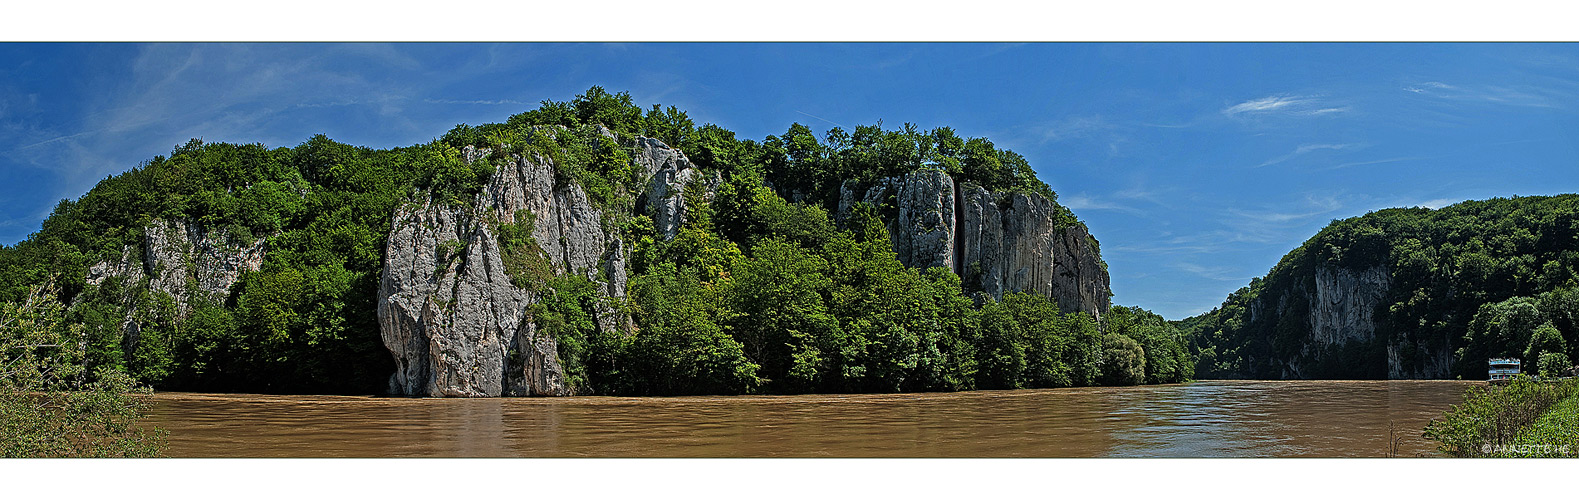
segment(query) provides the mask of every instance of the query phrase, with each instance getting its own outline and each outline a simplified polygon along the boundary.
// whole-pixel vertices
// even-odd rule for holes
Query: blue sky
[[[1467,199],[1576,192],[1579,150],[1579,46],[1538,44],[162,44],[28,44],[0,43],[0,244],[13,244],[36,230],[58,200],[79,197],[99,181],[192,139],[293,146],[318,133],[352,144],[386,147],[430,141],[457,123],[496,122],[546,99],[566,100],[594,85],[630,92],[639,104],[677,105],[699,123],[712,122],[756,140],[800,122],[818,131],[864,124],[948,126],[1023,154],[1101,241],[1117,304],[1143,306],[1174,320],[1211,309],[1330,221],[1396,205],[1437,207]]]

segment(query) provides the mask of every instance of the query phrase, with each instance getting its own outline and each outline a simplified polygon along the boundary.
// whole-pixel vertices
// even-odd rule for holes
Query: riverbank
[[[1453,457],[1579,457],[1579,380],[1541,381],[1521,376],[1505,386],[1473,387],[1466,393],[1464,402],[1428,424],[1423,434],[1426,438],[1439,442],[1438,451]]]

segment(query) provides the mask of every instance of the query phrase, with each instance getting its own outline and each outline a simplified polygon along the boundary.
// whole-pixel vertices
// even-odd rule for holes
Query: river
[[[1434,381],[1202,381],[1177,385],[942,393],[644,398],[596,397],[550,398],[422,399],[380,397],[157,393],[148,423],[170,431],[168,455],[175,457],[1366,457],[1431,455],[1434,445],[1419,435],[1427,422],[1461,401],[1464,390],[1476,382]]]

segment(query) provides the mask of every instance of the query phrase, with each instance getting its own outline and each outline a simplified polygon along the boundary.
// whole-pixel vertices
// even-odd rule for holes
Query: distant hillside
[[[1363,216],[1335,221],[1282,259],[1268,274],[1229,296],[1219,309],[1178,322],[1188,333],[1198,358],[1197,374],[1203,378],[1485,378],[1488,356],[1526,357],[1525,366],[1533,371],[1542,352],[1564,353],[1567,359],[1579,359],[1579,290],[1579,195],[1468,201],[1436,210],[1417,208],[1380,210]],[[1548,323],[1560,334],[1561,339],[1535,333]]]

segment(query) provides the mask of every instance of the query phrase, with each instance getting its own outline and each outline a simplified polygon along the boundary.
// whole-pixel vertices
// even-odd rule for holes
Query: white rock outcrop
[[[118,259],[98,263],[90,267],[85,278],[88,285],[101,286],[113,278],[118,278],[122,291],[119,298],[114,299],[126,312],[121,324],[122,346],[128,352],[135,351],[143,325],[138,322],[139,303],[136,299],[143,289],[157,296],[168,296],[175,306],[175,317],[166,320],[181,321],[190,312],[192,301],[199,299],[222,305],[229,297],[232,287],[243,272],[260,270],[266,253],[267,236],[247,243],[236,241],[226,231],[179,219],[166,220],[154,219],[143,228],[143,237],[139,246],[124,246]]]
[[[994,193],[975,185],[959,183],[943,172],[925,169],[902,176],[878,180],[862,189],[853,182],[842,185],[837,215],[842,221],[858,201],[878,206],[890,200],[898,214],[886,223],[899,261],[913,268],[948,267],[968,284],[999,300],[1005,292],[1032,292],[1057,301],[1062,311],[1084,311],[1098,318],[1110,307],[1109,276],[1087,231],[1079,224],[1068,225],[1060,219],[1056,204],[1040,196],[1018,193]]]
[[[570,386],[558,355],[558,340],[537,329],[529,308],[539,300],[538,292],[516,287],[505,272],[496,232],[498,225],[524,223],[518,216],[532,218],[532,234],[556,274],[577,273],[599,284],[604,297],[625,298],[629,247],[613,229],[605,227],[604,215],[576,182],[556,180],[553,160],[535,155],[514,156],[496,170],[486,187],[467,205],[447,205],[427,199],[399,208],[394,215],[378,299],[378,314],[384,343],[396,360],[397,370],[390,378],[389,391],[394,394],[436,396],[542,396],[574,394],[587,388]],[[716,189],[719,178],[701,173],[682,153],[653,138],[637,138],[628,146],[648,189],[639,206],[653,219],[656,232],[672,238],[684,222],[685,200],[681,194],[688,183],[699,181],[707,194]],[[594,314],[599,330],[628,332],[631,320],[612,307],[601,306]],[[486,161],[487,151],[467,148],[466,161]]]

